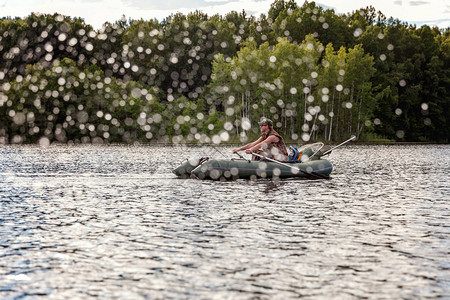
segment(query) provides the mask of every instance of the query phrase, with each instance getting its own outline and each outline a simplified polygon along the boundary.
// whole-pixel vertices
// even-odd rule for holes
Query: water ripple
[[[220,182],[175,178],[170,171],[184,158],[195,156],[219,156],[214,149],[206,147],[136,146],[54,146],[47,148],[28,146],[3,146],[0,150],[0,298],[6,299],[46,297],[50,298],[203,299],[284,299],[304,297],[317,299],[390,298],[450,298],[449,269],[449,200],[450,147],[446,145],[422,146],[348,146],[331,154],[334,170],[330,181],[286,180],[275,182],[267,180],[249,181],[243,180]],[[222,147],[221,153],[231,153],[231,148]]]

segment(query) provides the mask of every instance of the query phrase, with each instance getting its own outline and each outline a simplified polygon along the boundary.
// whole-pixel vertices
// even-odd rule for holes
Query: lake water
[[[80,146],[0,146],[0,299],[36,298],[77,299],[99,298],[146,299],[291,299],[302,297],[310,299],[450,298],[450,292],[450,204],[450,145],[347,145],[334,151],[329,157],[334,167],[331,180],[283,180],[279,182],[268,180],[240,180],[223,182],[176,178],[171,172],[184,158],[206,156],[218,158],[231,157],[231,147],[218,147],[218,151],[210,147],[152,146]]]

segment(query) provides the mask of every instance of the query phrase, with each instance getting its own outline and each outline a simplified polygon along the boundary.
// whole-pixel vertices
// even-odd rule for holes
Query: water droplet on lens
[[[43,148],[49,147],[50,143],[50,142],[49,138],[45,137],[41,137],[39,140],[39,142],[38,142],[41,147],[45,147]]]

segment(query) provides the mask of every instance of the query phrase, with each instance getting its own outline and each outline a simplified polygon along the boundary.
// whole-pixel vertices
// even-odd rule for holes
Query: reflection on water
[[[371,146],[349,145],[333,152],[329,158],[335,167],[330,181],[290,180],[275,182],[269,180],[216,182],[176,178],[170,171],[185,158],[205,155],[220,158],[220,154],[212,148],[204,147],[53,146],[46,149],[30,146],[3,146],[0,150],[0,298],[8,299],[39,296],[59,298],[184,298],[279,299],[304,297],[315,298],[405,298],[449,297],[449,251],[450,145],[412,146]],[[223,147],[219,151],[228,155],[232,149]]]

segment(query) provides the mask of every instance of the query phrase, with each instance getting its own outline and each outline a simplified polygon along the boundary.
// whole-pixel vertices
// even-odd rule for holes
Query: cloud
[[[172,0],[154,1],[142,0],[128,0],[129,6],[136,7],[140,9],[149,10],[175,10],[184,8],[188,8],[192,10],[205,6],[209,5],[207,0],[190,0],[188,1]],[[229,2],[226,0],[217,0],[220,2]]]
[[[441,22],[439,22],[435,25],[440,28],[449,28],[450,26],[450,20],[445,20]]]
[[[411,1],[408,3],[412,6],[415,6],[428,5],[431,3],[427,1]]]

